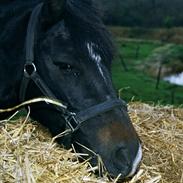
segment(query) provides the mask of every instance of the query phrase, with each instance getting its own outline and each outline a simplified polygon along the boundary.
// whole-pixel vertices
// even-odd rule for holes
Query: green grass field
[[[165,105],[170,104],[179,105],[183,104],[183,87],[178,87],[162,80],[161,80],[158,91],[156,88],[156,78],[151,77],[141,71],[137,67],[144,64],[146,59],[154,50],[162,45],[162,43],[158,42],[132,40],[128,40],[118,39],[117,42],[117,46],[119,54],[123,56],[124,61],[128,71],[125,70],[121,62],[122,58],[119,57],[114,60],[112,69],[113,77],[113,81],[116,88],[119,92],[122,98],[128,101],[132,100],[158,104],[163,104]]]

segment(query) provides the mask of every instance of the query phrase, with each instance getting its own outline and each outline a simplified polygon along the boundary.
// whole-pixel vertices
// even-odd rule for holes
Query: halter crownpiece
[[[38,71],[34,62],[34,53],[35,35],[40,13],[43,6],[43,3],[39,3],[32,11],[28,25],[26,39],[26,60],[24,66],[24,72],[23,77],[20,88],[19,97],[21,102],[25,101],[27,89],[30,82],[32,80],[35,84],[40,90],[44,96],[49,98],[51,99],[55,99],[58,101],[54,94],[51,90],[42,79],[38,73]],[[71,133],[73,133],[80,128],[82,124],[86,122],[88,120],[106,112],[113,110],[114,108],[121,107],[126,110],[126,104],[123,100],[119,99],[112,99],[110,100],[106,100],[105,102],[95,105],[77,113],[74,113],[70,111],[66,107],[51,104],[54,106],[55,110],[58,110],[61,114],[61,115],[64,119],[68,128],[69,128]]]

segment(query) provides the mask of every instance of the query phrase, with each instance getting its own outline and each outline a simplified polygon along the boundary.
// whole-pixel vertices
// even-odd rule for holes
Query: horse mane
[[[12,44],[17,41],[19,42],[21,41],[17,39],[24,39],[26,38],[22,36],[25,36],[26,27],[28,19],[28,15],[29,15],[32,9],[39,1],[40,0],[33,0],[35,1],[29,0],[1,0],[0,5],[0,27],[2,31],[1,30],[0,37],[0,47],[7,45],[7,46]],[[14,35],[18,32],[19,35]]]
[[[109,33],[105,27],[101,19],[99,11],[95,6],[95,5],[92,0],[67,0],[64,15],[64,19],[66,26],[69,30],[71,36],[71,40],[73,41],[75,48],[79,54],[88,58],[89,58],[89,54],[87,46],[87,43],[94,45],[97,52],[103,59],[103,60],[109,64],[110,64],[113,58],[113,55],[114,49],[110,34]]]
[[[91,44],[95,46],[95,51],[102,57],[105,62],[110,63],[113,57],[113,52],[114,50],[110,35],[106,29],[101,19],[99,11],[95,6],[92,0],[66,0],[64,11],[64,20],[65,24],[68,29],[75,48],[78,55],[83,56],[89,59],[89,54],[87,46],[87,43]],[[2,0],[0,4],[0,26],[4,31],[1,32],[0,39],[0,46],[7,44],[12,45],[9,43],[16,39],[10,36],[15,33],[17,28],[17,24],[25,15],[31,11],[33,7],[42,0]],[[17,36],[17,39],[24,36],[25,32],[22,36]],[[11,21],[10,26],[8,23]]]

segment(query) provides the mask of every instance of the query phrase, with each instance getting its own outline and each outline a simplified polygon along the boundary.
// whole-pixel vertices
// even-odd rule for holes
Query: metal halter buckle
[[[36,71],[37,73],[37,71],[36,67],[34,63],[28,63],[24,65],[24,73],[25,77],[30,78]]]
[[[78,130],[80,125],[79,124],[79,123],[76,118],[76,113],[74,113],[70,112],[70,113],[64,116],[67,126],[70,128],[72,133]]]

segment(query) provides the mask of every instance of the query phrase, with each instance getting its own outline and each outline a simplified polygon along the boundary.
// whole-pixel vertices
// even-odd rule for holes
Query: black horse
[[[55,107],[44,102],[31,105],[31,117],[38,121],[49,129],[54,136],[62,132],[67,128],[70,128],[72,133],[64,138],[59,139],[59,142],[66,145],[73,144],[78,152],[92,154],[87,148],[100,155],[110,175],[115,176],[121,173],[121,178],[133,176],[137,170],[142,156],[142,151],[139,138],[133,127],[128,115],[125,104],[118,99],[114,90],[111,79],[111,62],[113,58],[113,46],[109,35],[101,20],[98,12],[93,4],[92,0],[25,0],[1,0],[0,5],[0,108],[7,108],[18,104],[26,100],[43,96],[59,100],[67,104],[67,108],[63,108]],[[91,162],[95,166],[98,160],[94,155]],[[0,118],[6,118],[10,113],[0,114]]]

